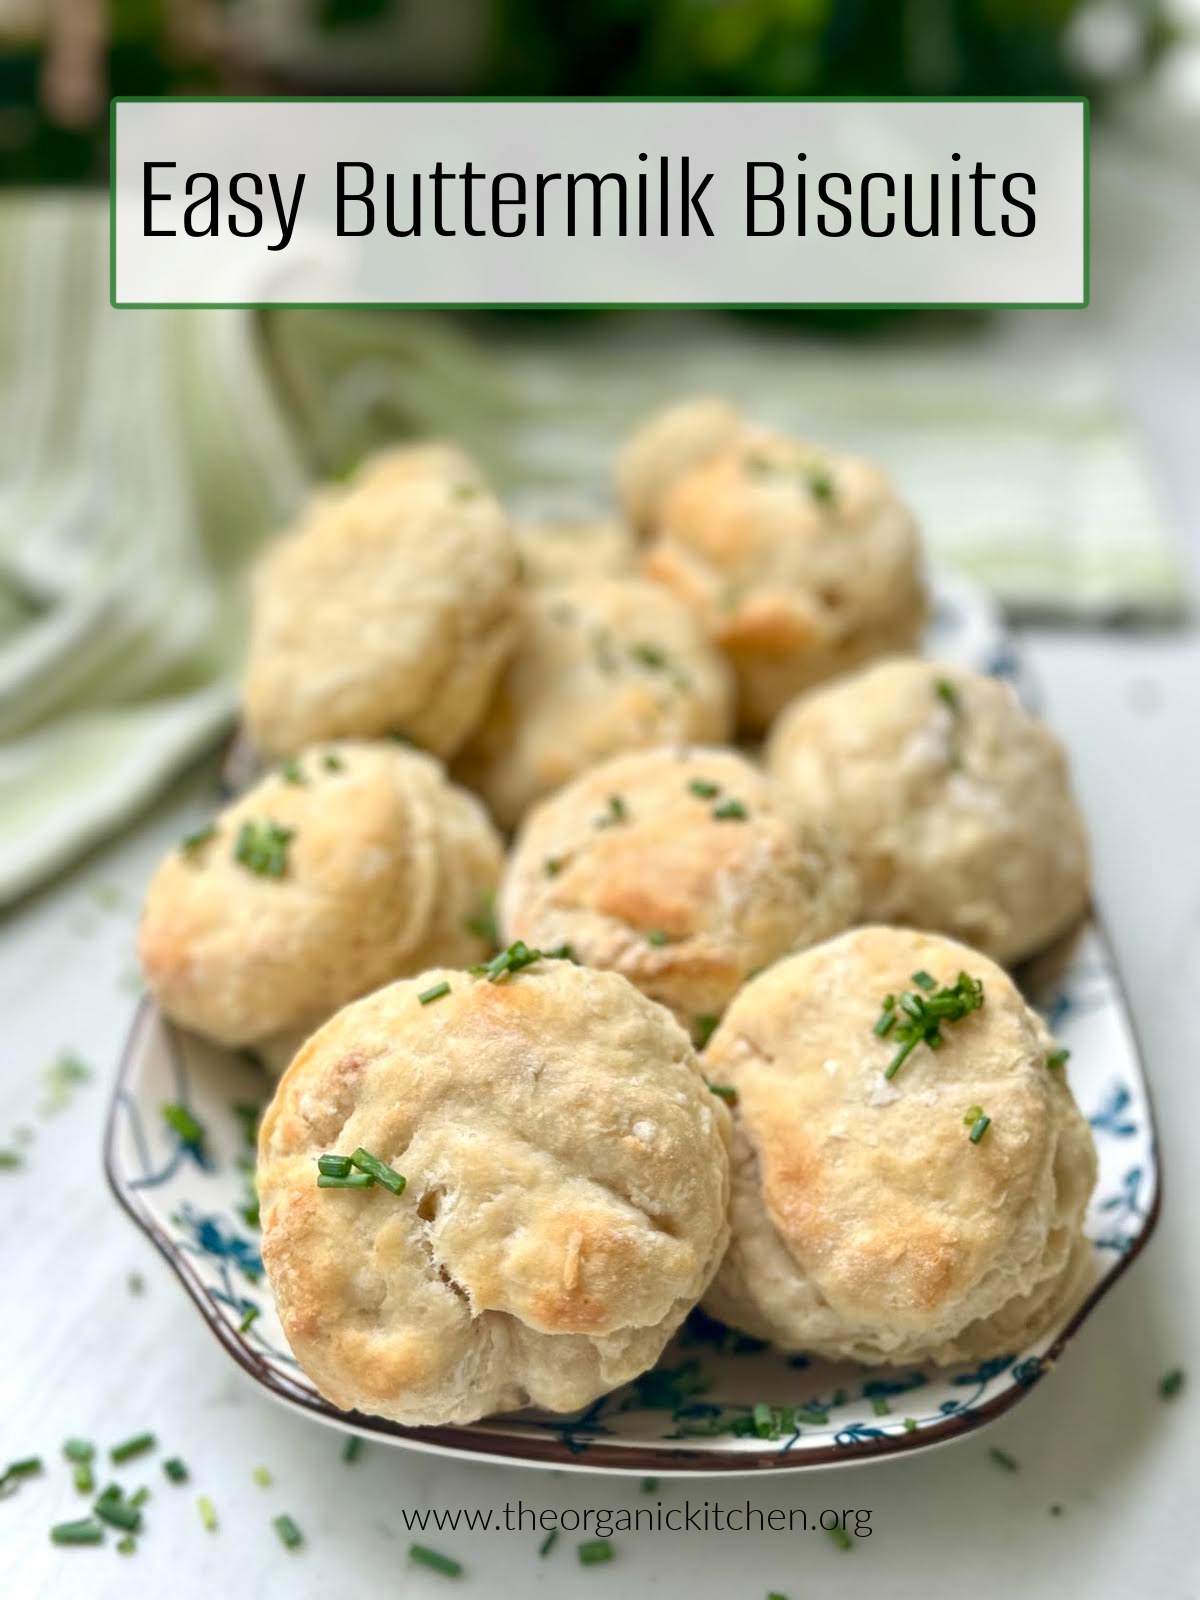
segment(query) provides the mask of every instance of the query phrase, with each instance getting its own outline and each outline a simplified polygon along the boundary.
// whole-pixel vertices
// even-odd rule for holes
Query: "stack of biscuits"
[[[466,455],[446,443],[395,447],[319,494],[258,570],[242,714],[262,775],[160,865],[147,894],[139,946],[148,986],[174,1023],[226,1046],[255,1049],[280,1076],[260,1130],[258,1169],[264,1259],[285,1333],[301,1366],[332,1403],[415,1425],[463,1422],[529,1404],[569,1412],[647,1370],[694,1306],[780,1348],[873,1364],[976,1360],[1021,1346],[1072,1308],[1088,1266],[1082,1219],[1095,1178],[1095,1153],[1054,1042],[1008,972],[1078,922],[1088,901],[1088,847],[1059,742],[998,681],[917,655],[928,609],[915,521],[884,475],[868,463],[759,426],[720,400],[692,400],[649,420],[617,461],[612,513],[576,522],[514,523]]]

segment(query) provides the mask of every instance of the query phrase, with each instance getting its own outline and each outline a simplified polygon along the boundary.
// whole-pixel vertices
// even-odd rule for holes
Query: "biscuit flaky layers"
[[[1075,923],[1087,905],[1089,870],[1086,830],[1070,788],[1066,756],[1055,735],[1023,709],[1009,685],[964,669],[909,658],[884,661],[798,700],[774,724],[767,750],[768,768],[817,811],[838,818],[863,879],[864,919],[936,929],[962,939],[1006,964],[1023,958]]]
[[[516,548],[505,514],[483,487],[429,470],[400,471],[383,459],[350,491],[318,497],[300,528],[269,551],[256,574],[251,647],[243,694],[244,717],[252,740],[267,755],[281,755],[330,737],[374,737],[401,733],[442,757],[454,753],[480,718],[500,667],[516,639],[519,585]]]
[[[741,990],[703,1056],[705,1074],[736,1089],[731,1247],[705,1302],[714,1315],[785,1348],[871,1363],[952,1362],[1012,1353],[1056,1319],[1077,1294],[1090,1254],[1080,1228],[1097,1169],[1091,1135],[1060,1068],[1047,1068],[1054,1041],[1003,971],[978,953],[937,935],[870,926],[783,961]],[[983,1008],[942,1027],[943,1047],[917,1046],[891,1082],[883,1076],[897,1045],[873,1032],[885,996],[913,988],[912,974],[923,971],[952,986],[962,970],[984,983]],[[980,1107],[992,1121],[979,1143],[971,1143],[964,1115]]]
[[[444,970],[396,983],[345,1009],[308,1041],[283,1078],[262,1122],[258,1167],[264,1259],[285,1333],[303,1368],[332,1403],[415,1425],[464,1422],[529,1403],[564,1412],[580,1406],[647,1369],[708,1283],[727,1241],[729,1114],[706,1086],[683,1030],[620,977],[546,959],[499,984]],[[404,1193],[318,1190],[316,1157],[360,1146],[390,1164],[408,1180]],[[442,981],[451,993],[423,1006],[418,997]]]
[[[435,759],[391,744],[341,742],[310,749],[283,770],[271,773],[216,817],[212,834],[195,847],[173,851],[160,865],[149,887],[140,928],[139,952],[147,983],[164,1012],[181,1025],[230,1046],[289,1045],[349,1000],[396,977],[437,963],[469,963],[486,956],[488,946],[469,925],[500,877],[502,847],[480,803],[450,783]],[[235,857],[239,835],[244,824],[271,824],[290,831],[280,876],[258,875]]]
[[[722,742],[732,731],[733,685],[728,669],[685,606],[659,586],[634,578],[593,578],[530,592],[525,601],[523,634],[502,675],[485,717],[455,764],[456,776],[483,796],[500,825],[513,828],[534,801],[597,763],[621,751],[673,741]]]
[[[739,726],[760,733],[792,696],[879,654],[915,647],[924,626],[926,603],[914,519],[882,473],[866,462],[777,435],[748,429],[677,477],[663,498],[644,564],[648,576],[667,585],[691,606],[735,670],[739,692]]]
[[[519,836],[500,891],[499,910],[504,934],[547,949],[566,942],[588,965],[618,970],[652,998],[670,1007],[686,1026],[699,1030],[720,1013],[747,976],[785,954],[839,932],[855,919],[858,885],[833,825],[809,820],[799,802],[745,758],[729,750],[669,747],[621,755],[588,772],[534,809]]]

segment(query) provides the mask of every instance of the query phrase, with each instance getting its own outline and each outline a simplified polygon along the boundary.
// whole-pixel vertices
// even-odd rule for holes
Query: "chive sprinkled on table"
[[[577,1546],[577,1556],[581,1565],[592,1566],[606,1563],[614,1559],[615,1551],[610,1539],[598,1539],[581,1543]]]
[[[540,1544],[538,1548],[538,1555],[542,1558],[548,1556],[558,1541],[560,1535],[558,1529],[552,1529],[546,1536]]]
[[[50,1539],[54,1544],[64,1546],[101,1544],[104,1539],[104,1525],[95,1518],[85,1518],[56,1524],[50,1530]]]
[[[657,1493],[659,1486],[659,1479],[656,1477],[646,1477],[641,1480],[640,1485],[641,1492],[645,1494]]]
[[[408,1555],[410,1560],[448,1577],[457,1578],[463,1574],[464,1569],[461,1563],[454,1558],[425,1546],[415,1543],[410,1545]]]
[[[93,1504],[93,1511],[96,1516],[112,1526],[127,1532],[138,1532],[142,1524],[142,1516],[139,1508],[123,1498],[119,1489],[107,1489]]]
[[[899,996],[885,995],[873,1032],[879,1037],[892,1037],[898,1047],[884,1072],[885,1079],[893,1078],[912,1052],[922,1043],[934,1051],[944,1044],[941,1025],[958,1021],[984,1005],[984,992],[982,982],[961,971],[954,985],[931,990],[921,987],[901,992]],[[924,979],[930,975],[921,972],[920,977]]]
[[[350,1465],[360,1458],[364,1449],[364,1442],[360,1435],[349,1435],[344,1443],[341,1454],[342,1461]]]
[[[206,1531],[212,1533],[218,1530],[218,1519],[215,1507],[210,1498],[202,1495],[197,1498],[197,1509],[202,1525]]]
[[[284,876],[287,868],[288,849],[296,831],[268,819],[246,819],[239,830],[233,852],[235,861],[259,876],[278,878]]]
[[[712,808],[711,814],[714,819],[719,821],[740,820],[746,820],[749,815],[744,804],[736,799],[729,798],[721,801]]]
[[[451,984],[444,980],[418,994],[418,1001],[423,1006],[431,1004],[447,995],[451,992]]]
[[[252,1303],[248,1303],[238,1326],[239,1333],[246,1333],[260,1314],[260,1308]]]
[[[95,1455],[95,1446],[89,1441],[79,1438],[69,1438],[63,1442],[62,1451],[64,1458],[72,1462],[85,1464],[93,1462]]]
[[[39,1475],[43,1472],[43,1463],[40,1457],[29,1457],[11,1461],[0,1476],[0,1498],[6,1498],[16,1492],[21,1482],[31,1477]]]
[[[264,1489],[270,1487],[273,1482],[272,1476],[269,1470],[264,1466],[261,1465],[253,1469],[251,1476],[256,1485]]]
[[[1185,1374],[1181,1368],[1176,1368],[1165,1373],[1159,1381],[1158,1390],[1160,1398],[1167,1400],[1173,1399],[1181,1393],[1185,1383]]]
[[[295,1551],[304,1543],[302,1531],[288,1514],[281,1514],[273,1519],[272,1524],[285,1548]]]
[[[187,1481],[189,1474],[185,1463],[178,1457],[167,1458],[162,1464],[164,1473],[171,1482],[177,1484]]]
[[[1009,1452],[999,1447],[992,1447],[989,1451],[989,1456],[993,1463],[1008,1472],[1015,1472],[1019,1470],[1019,1463]]]
[[[179,851],[186,859],[191,860],[197,859],[204,848],[216,835],[217,831],[215,824],[210,823],[199,828],[184,836],[179,843]]]
[[[82,1461],[74,1464],[72,1475],[74,1487],[80,1494],[91,1494],[95,1488],[95,1477],[92,1465],[88,1462]]]
[[[849,1551],[852,1547],[852,1540],[846,1529],[840,1525],[836,1525],[825,1530],[832,1541],[839,1549]]]
[[[157,1444],[156,1436],[148,1431],[134,1436],[110,1448],[109,1456],[112,1462],[120,1464],[135,1458],[155,1448]]]

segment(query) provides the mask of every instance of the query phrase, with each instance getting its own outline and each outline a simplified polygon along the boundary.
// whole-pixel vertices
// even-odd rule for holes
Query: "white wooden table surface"
[[[468,1570],[459,1584],[410,1566],[399,1509],[645,1505],[636,1482],[452,1463],[374,1445],[347,1467],[330,1432],[273,1404],[234,1369],[163,1264],[112,1201],[100,1172],[99,1141],[109,1082],[132,1009],[133,938],[139,893],[156,858],[211,806],[213,769],[190,775],[137,830],[25,906],[0,928],[1,1146],[22,1123],[35,1130],[23,1171],[0,1173],[3,1307],[0,1317],[0,1457],[45,1456],[49,1472],[0,1504],[0,1588],[12,1596],[261,1597],[627,1594],[762,1599],[770,1589],[796,1600],[868,1591],[884,1596],[1193,1597],[1200,1593],[1195,1497],[1200,1480],[1200,1157],[1200,635],[1183,631],[1143,635],[1035,634],[1028,641],[1053,721],[1067,739],[1095,840],[1098,899],[1116,944],[1155,1088],[1163,1145],[1165,1208],[1156,1239],[1083,1330],[1055,1372],[991,1431],[916,1458],[764,1481],[738,1480],[706,1490],[725,1505],[871,1508],[873,1533],[843,1554],[821,1534],[617,1534],[612,1564],[584,1569],[568,1536],[542,1561],[536,1533],[429,1533],[423,1541],[459,1558]],[[1123,253],[1140,257],[1137,295],[1125,292],[1128,275],[1098,276],[1092,312],[1009,318],[1007,338],[1043,349],[1088,340],[1107,351],[1132,410],[1145,426],[1171,502],[1200,550],[1200,331],[1193,251],[1150,251],[1135,225]],[[125,1479],[154,1488],[137,1554],[52,1548],[48,1526],[83,1510],[58,1451],[69,1434],[109,1443],[146,1428],[190,1464],[191,1485],[170,1487],[154,1457]],[[78,1051],[95,1073],[58,1114],[42,1117],[43,1071],[62,1049]],[[270,1525],[285,1510],[305,1532],[304,1550],[286,1553]],[[1181,1365],[1191,1382],[1171,1404],[1157,1397],[1159,1375]],[[705,1498],[703,1485],[662,1484],[666,1504]],[[206,1533],[195,1510],[198,1492],[212,1497],[221,1526]],[[995,1443],[1019,1460],[1019,1472],[1002,1472],[988,1456]],[[274,1476],[269,1490],[251,1480],[260,1464]],[[128,1274],[144,1276],[144,1294],[130,1295]]]

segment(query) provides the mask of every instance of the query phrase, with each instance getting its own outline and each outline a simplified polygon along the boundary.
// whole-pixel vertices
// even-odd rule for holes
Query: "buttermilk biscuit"
[[[268,755],[286,754],[322,738],[402,735],[444,757],[458,748],[478,721],[504,659],[515,641],[519,586],[516,548],[504,512],[485,489],[438,473],[417,472],[395,481],[381,468],[382,480],[370,478],[349,493],[320,497],[299,529],[268,552],[257,573],[250,652],[243,694],[245,722],[255,746]]]
[[[1071,792],[1065,754],[1056,736],[1024,710],[1007,684],[965,670],[908,658],[882,662],[801,699],[776,722],[768,746],[768,768],[815,809],[838,818],[863,877],[865,919],[937,929],[961,938],[1006,964],[1022,959],[1076,922],[1088,897],[1088,851],[1084,825]]]
[[[664,497],[645,561],[646,574],[675,590],[694,610],[734,668],[738,681],[740,727],[759,733],[793,695],[878,654],[916,646],[927,614],[917,535],[911,515],[882,474],[866,462],[776,435],[748,430],[677,477]]]
[[[389,488],[408,485],[422,480],[433,479],[458,489],[473,488],[480,491],[487,489],[481,470],[461,449],[447,442],[434,440],[423,441],[388,447],[366,456],[356,468],[350,480],[351,488]]]
[[[523,634],[481,724],[456,763],[456,776],[481,794],[502,826],[514,827],[532,802],[618,751],[672,741],[724,741],[732,728],[732,682],[727,668],[687,608],[665,590],[641,580],[593,578],[530,592],[525,600]]]
[[[514,529],[524,581],[534,585],[559,584],[585,578],[606,578],[632,574],[634,567],[634,541],[632,531],[616,519],[556,520],[516,522]]]
[[[1090,1256],[1080,1228],[1097,1169],[1090,1131],[1075,1105],[1061,1065],[1049,1066],[1054,1042],[1004,972],[981,954],[936,935],[871,926],[781,962],[741,990],[702,1058],[708,1079],[736,1090],[732,1234],[729,1251],[705,1303],[714,1315],[785,1348],[872,1363],[948,1363],[1012,1353],[1036,1336],[1073,1302]],[[983,985],[983,1005],[941,1026],[942,1047],[917,1044],[890,1081],[884,1073],[901,1048],[904,992],[931,999],[936,986],[953,987],[963,972]],[[900,1019],[883,1037],[876,1030],[890,994]]]
[[[618,459],[616,471],[618,498],[628,521],[639,534],[646,535],[656,528],[663,499],[679,477],[736,438],[744,427],[735,410],[722,400],[706,397],[681,402],[652,416],[630,437]]]
[[[147,983],[163,1011],[178,1024],[227,1045],[264,1047],[275,1058],[345,1002],[395,977],[437,963],[469,963],[487,954],[487,945],[471,926],[500,875],[501,843],[477,800],[449,783],[437,761],[390,744],[334,743],[310,749],[265,778],[161,863],[150,885],[141,922],[139,952]]]
[[[839,931],[855,920],[858,887],[833,826],[811,820],[785,790],[732,750],[659,748],[617,757],[583,775],[532,811],[518,838],[501,890],[499,908],[504,935],[547,947],[567,942],[582,962],[619,971],[701,1036],[750,974],[787,954]]]
[[[705,1084],[688,1040],[672,1019],[617,976],[546,959],[497,982],[439,969],[388,987],[344,1009],[307,1042],[283,1078],[261,1124],[258,1169],[264,1260],[285,1334],[303,1369],[331,1402],[417,1426],[463,1422],[528,1404],[570,1412],[649,1368],[710,1279],[728,1237],[728,1114]],[[317,1157],[363,1147],[406,1178],[405,1192],[318,1189]]]

